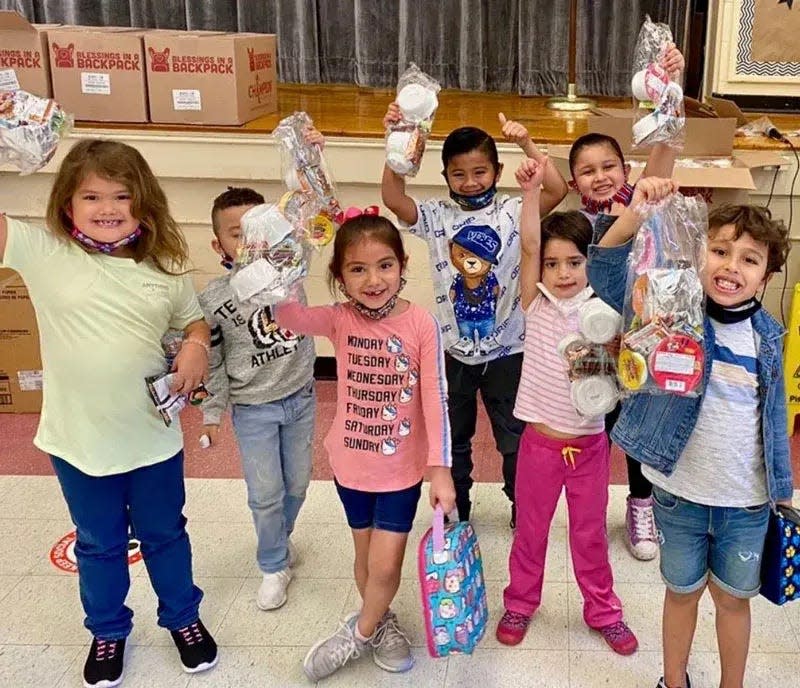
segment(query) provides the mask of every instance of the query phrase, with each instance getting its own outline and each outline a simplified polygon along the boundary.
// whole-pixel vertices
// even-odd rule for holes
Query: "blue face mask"
[[[478,210],[486,207],[492,203],[496,194],[496,185],[494,182],[489,189],[475,195],[462,195],[457,193],[451,189],[449,193],[451,199],[457,203],[461,209],[468,211]]]

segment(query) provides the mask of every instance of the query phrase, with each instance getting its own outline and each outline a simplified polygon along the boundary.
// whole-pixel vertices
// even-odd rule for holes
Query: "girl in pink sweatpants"
[[[579,311],[593,295],[586,276],[586,257],[593,230],[589,221],[581,212],[553,213],[540,224],[538,209],[542,166],[528,158],[515,173],[523,192],[520,227],[522,239],[520,294],[526,320],[524,359],[514,415],[527,423],[519,448],[516,479],[517,525],[509,561],[510,582],[504,592],[505,611],[495,632],[500,643],[514,645],[521,642],[540,603],[549,530],[560,493],[565,488],[569,512],[569,538],[575,575],[584,599],[584,618],[588,626],[599,631],[613,650],[621,654],[632,654],[638,648],[638,640],[623,620],[621,603],[613,590],[613,577],[609,561],[606,522],[609,476],[609,445],[604,429],[604,415],[581,416],[573,406],[567,362],[557,350],[566,335],[579,333]]]

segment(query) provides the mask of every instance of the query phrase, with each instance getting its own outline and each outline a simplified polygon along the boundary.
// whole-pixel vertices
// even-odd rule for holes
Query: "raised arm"
[[[537,285],[541,275],[541,225],[540,220],[541,186],[548,160],[541,162],[528,158],[521,163],[515,174],[518,183],[522,191],[522,202],[520,218],[521,251],[520,266],[520,297],[523,310],[527,309],[539,292]]]
[[[508,120],[501,111],[498,116],[505,139],[518,145],[526,156],[544,165],[544,175],[540,197],[540,215],[543,216],[547,214],[561,202],[568,192],[568,185],[561,174],[553,163],[548,157],[540,151],[532,140],[527,129],[520,123],[513,120]]]
[[[621,213],[599,241],[597,246],[606,247],[620,246],[631,240],[642,223],[642,216],[636,209],[643,203],[655,203],[678,190],[678,185],[674,180],[655,177],[650,177],[640,180],[637,184],[630,204]]]
[[[405,183],[405,178],[394,172],[385,164],[382,179],[381,186],[382,200],[385,206],[395,214],[399,220],[408,225],[415,225],[418,220],[418,214],[416,202],[406,194]],[[385,130],[401,119],[399,107],[393,102],[389,106],[383,121]]]

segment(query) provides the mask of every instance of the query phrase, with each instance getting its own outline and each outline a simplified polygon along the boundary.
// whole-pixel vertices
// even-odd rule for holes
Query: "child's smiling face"
[[[606,143],[598,143],[591,145],[585,146],[578,152],[571,171],[576,189],[583,195],[595,201],[604,201],[609,199],[626,183],[628,170],[612,146]]]
[[[750,300],[766,285],[769,248],[766,243],[755,240],[748,232],[744,232],[735,240],[735,225],[728,224],[718,228],[713,228],[709,233],[707,251],[707,263],[703,274],[704,290],[709,297],[722,306],[734,306]]]

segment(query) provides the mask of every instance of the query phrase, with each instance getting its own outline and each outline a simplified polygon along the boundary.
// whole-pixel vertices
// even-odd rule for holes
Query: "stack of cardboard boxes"
[[[272,34],[132,29],[119,27],[98,27],[33,25],[14,11],[0,11],[0,88],[22,88],[35,94],[53,96],[76,120],[221,125],[239,125],[277,110],[276,37]]]

